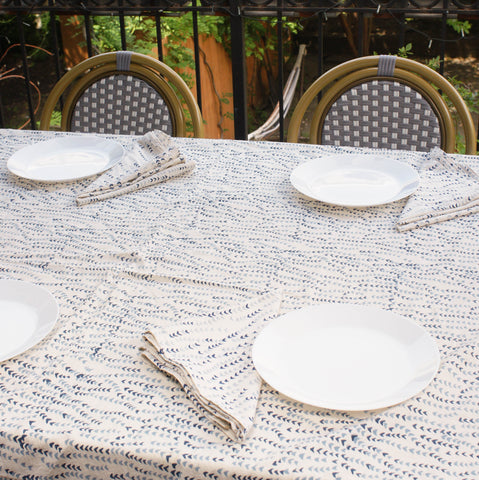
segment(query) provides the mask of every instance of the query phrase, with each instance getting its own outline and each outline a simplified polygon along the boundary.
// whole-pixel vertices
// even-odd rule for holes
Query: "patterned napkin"
[[[278,291],[259,295],[254,299],[234,310],[217,311],[205,316],[172,321],[165,320],[145,333],[146,346],[143,350],[143,355],[159,369],[175,377],[197,409],[236,442],[245,440],[253,425],[261,386],[261,380],[254,367],[251,356],[252,345],[256,336],[265,325],[279,313],[281,295]]]
[[[466,166],[456,164],[452,158],[436,146],[426,157],[419,171],[420,185],[417,191],[409,199],[397,223],[397,229],[401,232],[445,221],[474,213],[479,212],[479,177],[473,170]]]
[[[148,187],[188,172],[195,168],[195,161],[185,161],[182,157],[172,138],[163,132],[156,130],[146,134],[133,143],[132,147],[117,164],[107,171],[92,183],[85,191],[78,195],[76,201],[79,206],[114,197]]]

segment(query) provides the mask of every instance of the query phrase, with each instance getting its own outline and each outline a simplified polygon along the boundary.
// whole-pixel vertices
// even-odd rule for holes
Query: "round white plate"
[[[15,152],[8,160],[7,167],[13,174],[27,179],[50,182],[76,180],[100,173],[110,168],[118,162],[123,156],[123,147],[117,142],[93,136],[67,136],[27,146]]]
[[[255,340],[252,351],[253,362],[259,374],[269,385],[290,398],[317,407],[347,411],[360,411],[378,409],[397,404],[413,396],[425,388],[434,377],[439,366],[440,357],[436,343],[423,328],[408,319],[393,313],[374,307],[344,304],[320,304],[293,311],[274,320],[263,329]]]
[[[52,294],[43,287],[28,282],[6,279],[0,279],[0,362],[24,352],[42,340],[51,330],[55,324],[58,316],[58,305]]]
[[[293,186],[300,192],[311,198],[332,204],[351,207],[361,207],[379,205],[392,202],[410,195],[416,190],[419,184],[419,178],[417,172],[410,166],[402,162],[385,158],[378,155],[355,154],[325,156],[303,163],[293,170],[290,179]]]

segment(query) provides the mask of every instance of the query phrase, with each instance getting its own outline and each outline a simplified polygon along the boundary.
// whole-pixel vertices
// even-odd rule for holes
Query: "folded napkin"
[[[454,159],[436,147],[426,157],[419,170],[420,184],[418,189],[409,199],[397,222],[397,229],[401,232],[445,221],[474,213],[479,212],[479,177],[471,168],[455,163]]]
[[[251,301],[234,310],[216,311],[206,316],[170,321],[165,320],[145,333],[146,345],[142,354],[159,369],[175,377],[198,410],[236,442],[241,442],[246,438],[253,425],[261,384],[261,380],[254,367],[251,356],[252,345],[256,336],[265,325],[278,314],[282,295],[278,292],[260,294]]]
[[[171,137],[159,130],[155,130],[144,135],[134,142],[131,149],[127,152],[119,162],[90,184],[88,188],[77,196],[76,202],[79,206],[114,197],[148,187],[188,172],[195,168],[195,162],[184,160]]]

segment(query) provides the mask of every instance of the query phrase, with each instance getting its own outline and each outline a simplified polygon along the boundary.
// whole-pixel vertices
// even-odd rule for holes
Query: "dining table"
[[[101,201],[79,205],[75,198],[89,186],[95,177],[49,182],[22,178],[7,169],[8,158],[24,147],[60,137],[93,135],[52,131],[1,129],[0,138],[0,278],[28,282],[47,289],[58,303],[58,319],[49,333],[38,344],[0,363],[0,479],[169,479],[304,480],[395,479],[478,480],[479,474],[479,214],[467,215],[401,232],[396,224],[409,198],[369,206],[353,207],[324,202],[302,194],[291,183],[291,172],[306,161],[338,154],[372,153],[371,149],[304,144],[196,138],[174,138],[181,155],[195,162],[195,170],[160,183]],[[164,321],[177,322],[222,314],[224,318],[266,294],[279,298],[274,315],[278,317],[307,306],[340,304],[376,307],[415,322],[434,340],[441,358],[436,374],[422,390],[394,405],[360,410],[327,408],[298,401],[262,381],[252,428],[240,442],[230,438],[201,411],[174,376],[159,370],[144,356],[144,333]],[[427,153],[382,149],[373,153],[417,167]],[[95,135],[118,143],[127,151],[137,139],[134,135]],[[479,170],[479,156],[449,155],[457,163]]]

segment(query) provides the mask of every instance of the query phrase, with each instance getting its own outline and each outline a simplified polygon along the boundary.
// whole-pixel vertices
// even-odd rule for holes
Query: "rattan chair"
[[[476,153],[476,134],[473,120],[465,102],[453,86],[443,76],[426,66],[411,59],[383,55],[362,57],[346,62],[331,69],[316,80],[304,94],[296,106],[289,124],[287,141],[298,142],[303,118],[320,94],[320,99],[311,117],[309,142],[319,144],[427,151],[436,146],[450,153],[456,150],[456,123],[451,111],[443,97],[447,97],[460,123],[460,128],[465,138],[466,154]]]
[[[50,130],[53,111],[63,96],[63,104],[61,120],[61,129],[65,131],[116,134],[143,134],[154,129],[159,129],[172,136],[187,136],[185,108],[189,114],[194,136],[203,137],[204,128],[201,113],[194,97],[184,81],[176,72],[163,63],[149,56],[126,51],[101,54],[90,58],[75,66],[59,80],[48,97],[42,112],[40,128],[44,130]]]

